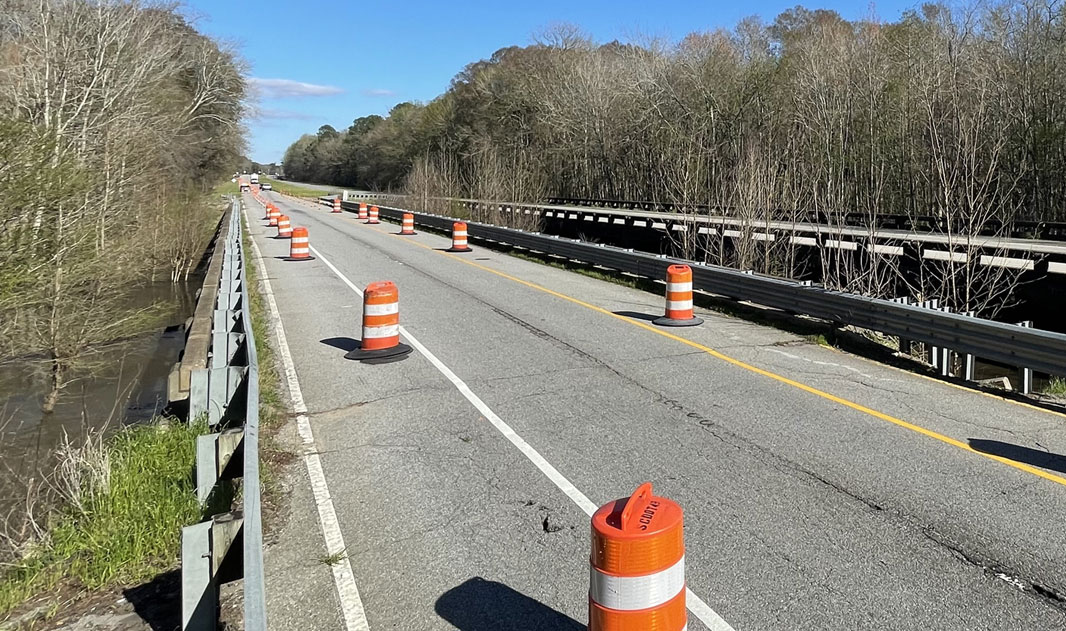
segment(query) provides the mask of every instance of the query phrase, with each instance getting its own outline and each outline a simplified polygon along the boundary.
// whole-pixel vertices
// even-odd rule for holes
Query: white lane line
[[[331,565],[345,624],[347,631],[369,631],[369,626],[349,558],[319,455],[314,445],[314,439],[302,393],[277,306],[259,248],[254,237],[251,242],[255,263],[267,302],[288,388],[296,417],[298,431],[303,444],[303,455],[314,497],[327,552],[331,558],[341,558],[340,562]],[[246,223],[251,224],[245,211]]]
[[[416,349],[454,385],[461,394],[543,473],[582,510],[591,517],[598,507],[551,464],[534,448],[521,437],[488,406],[449,368],[402,326],[399,331],[409,344]],[[735,631],[732,627],[696,594],[686,587],[686,601],[688,609],[712,631]],[[362,291],[355,285],[319,251],[312,246],[311,249],[318,258],[323,263],[352,290],[362,297]]]

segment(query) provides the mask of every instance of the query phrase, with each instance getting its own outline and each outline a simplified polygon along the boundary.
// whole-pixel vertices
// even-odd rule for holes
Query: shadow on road
[[[436,602],[435,609],[438,615],[461,631],[584,631],[586,626],[530,597],[524,595],[499,582],[489,581],[480,577],[474,577],[443,594]]]
[[[614,314],[619,316],[646,321],[652,321],[662,316],[662,314],[648,314],[630,311],[615,311]]]
[[[1013,461],[1062,473],[1066,473],[1066,456],[994,440],[976,439],[969,439],[969,446],[975,450],[980,452],[1005,458]]]
[[[339,349],[347,353],[359,347],[359,341],[351,338],[343,337],[335,337],[320,340],[320,343]]]

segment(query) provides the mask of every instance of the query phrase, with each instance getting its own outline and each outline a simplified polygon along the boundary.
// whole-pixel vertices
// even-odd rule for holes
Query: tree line
[[[239,58],[195,29],[170,5],[124,1],[84,0],[0,0],[0,357],[40,357],[48,372],[52,392],[43,404],[49,411],[72,366],[95,345],[137,330],[147,313],[127,307],[129,296],[146,282],[158,279],[181,280],[195,267],[219,215],[218,204],[207,204],[207,193],[236,167],[243,145],[242,118],[245,89]]]
[[[1060,0],[1023,0],[958,7],[930,3],[890,24],[872,17],[850,22],[832,11],[791,8],[769,24],[750,17],[729,30],[692,33],[677,43],[597,44],[570,27],[552,29],[531,46],[500,49],[489,59],[470,64],[453,81],[448,91],[427,104],[400,103],[386,117],[364,116],[340,133],[328,125],[290,145],[283,162],[289,177],[371,189],[402,189],[412,176],[426,172],[454,186],[453,194],[491,193],[503,200],[530,201],[545,195],[613,199],[659,200],[737,206],[748,202],[755,179],[768,207],[924,214],[993,212],[1005,216],[1066,220],[1066,4]]]
[[[867,227],[885,213],[939,222],[933,229],[958,235],[972,259],[950,261],[922,276],[908,292],[961,310],[984,309],[1006,295],[1018,277],[979,264],[977,235],[1007,234],[1016,220],[1066,221],[1066,4],[1063,0],[1012,0],[964,5],[926,4],[891,23],[872,17],[850,21],[828,10],[790,9],[769,22],[750,17],[727,29],[691,33],[679,42],[597,43],[570,26],[551,29],[529,46],[504,48],[462,70],[446,92],[428,103],[400,103],[386,117],[362,116],[343,132],[325,126],[289,146],[283,164],[287,177],[365,189],[404,191],[421,197],[448,196],[531,202],[550,197],[642,200],[717,207],[754,229],[770,220],[802,221],[854,212]],[[690,231],[678,245],[681,251],[713,262],[796,276],[799,258],[779,243],[711,244]],[[894,262],[872,251],[861,258],[837,250],[822,262],[826,285],[882,296],[898,291]]]

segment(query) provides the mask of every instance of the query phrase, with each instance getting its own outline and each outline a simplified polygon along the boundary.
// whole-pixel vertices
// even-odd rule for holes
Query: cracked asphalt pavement
[[[363,225],[352,217],[270,193],[294,224],[308,227],[311,245],[358,286],[389,279],[399,287],[401,323],[525,440],[597,505],[629,494],[644,480],[685,508],[687,585],[738,631],[765,629],[1066,629],[1066,466],[1066,417],[904,372],[806,342],[790,333],[703,311],[704,325],[669,333],[728,355],[731,361],[521,282],[529,283],[613,312],[661,313],[662,297],[497,253],[474,242],[472,254],[445,255],[448,239],[431,233],[399,238],[395,224]],[[371,629],[581,629],[587,617],[589,518],[489,423],[431,363],[417,352],[401,362],[373,366],[345,360],[342,339],[360,337],[361,300],[322,261],[286,263],[288,241],[276,240],[249,196],[251,232],[262,251],[298,374],[327,480]],[[287,479],[294,492],[267,551],[269,613],[273,629],[344,629],[306,476],[294,470]],[[1001,462],[966,447],[1012,449]],[[1047,477],[1013,465],[1019,459]],[[1032,450],[1048,457],[1024,462]],[[704,628],[690,616],[689,629]]]

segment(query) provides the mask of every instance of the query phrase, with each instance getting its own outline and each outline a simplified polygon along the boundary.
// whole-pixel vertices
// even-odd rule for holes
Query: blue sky
[[[394,104],[404,101],[428,101],[445,91],[451,80],[466,64],[488,57],[501,47],[530,44],[535,33],[557,22],[574,23],[599,41],[624,40],[650,35],[677,40],[689,32],[732,26],[746,15],[759,15],[768,21],[797,1],[754,0],[735,2],[660,0],[564,0],[510,1],[417,0],[328,2],[322,0],[280,1],[186,0],[186,11],[198,29],[236,48],[249,65],[247,75],[258,89],[258,117],[250,120],[249,156],[260,163],[280,160],[286,147],[303,133],[312,133],[325,123],[344,130],[357,117],[373,114],[385,115]],[[807,8],[831,8],[852,19],[874,13],[884,20],[893,21],[905,10],[920,4],[914,0],[885,0],[875,3],[826,0],[804,3]]]

